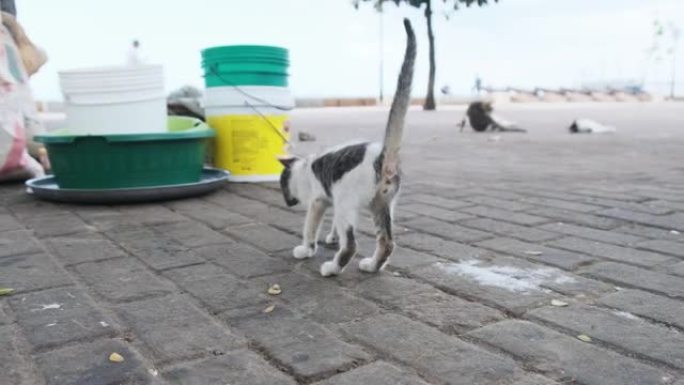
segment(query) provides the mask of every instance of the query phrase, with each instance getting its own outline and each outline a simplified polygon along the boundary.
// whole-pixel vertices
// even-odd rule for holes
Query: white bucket
[[[204,98],[203,102],[206,116],[219,115],[223,115],[233,112],[233,110],[248,110],[254,113],[274,112],[287,113],[294,108],[295,104],[294,100],[289,89],[282,87],[258,86],[245,86],[233,87],[228,86],[224,87],[212,87],[205,90]]]
[[[162,65],[141,65],[139,66],[89,68],[63,71],[59,72],[61,88],[64,98],[67,117],[66,125],[72,134],[86,134],[153,133],[166,132],[167,116]]]

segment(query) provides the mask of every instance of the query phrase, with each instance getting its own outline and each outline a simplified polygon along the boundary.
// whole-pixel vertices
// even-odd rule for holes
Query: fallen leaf
[[[275,309],[275,305],[271,305],[269,306],[263,310],[263,313],[270,313]]]
[[[551,305],[554,306],[559,307],[563,307],[568,306],[568,303],[560,300],[553,299],[552,301],[551,299]]]
[[[14,289],[10,288],[0,288],[0,296],[8,295],[13,293],[14,291]]]
[[[119,354],[115,352],[110,354],[109,359],[112,362],[119,363],[124,361],[124,357]]]
[[[268,294],[273,295],[277,295],[281,294],[282,290],[278,284],[273,284],[268,290]]]
[[[591,336],[590,338],[589,336],[582,334],[581,334],[577,336],[578,339],[584,342],[592,342]]]
[[[525,251],[525,254],[529,255],[538,256],[544,254],[540,251]]]

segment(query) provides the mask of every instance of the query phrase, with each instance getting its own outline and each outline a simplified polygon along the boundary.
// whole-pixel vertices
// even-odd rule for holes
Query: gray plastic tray
[[[211,168],[203,168],[201,180],[196,183],[147,187],[106,189],[60,189],[55,180],[54,176],[47,176],[28,180],[26,184],[28,193],[38,198],[53,201],[72,203],[106,204],[121,203],[143,202],[176,199],[194,196],[210,192],[225,184],[229,175],[227,171]]]

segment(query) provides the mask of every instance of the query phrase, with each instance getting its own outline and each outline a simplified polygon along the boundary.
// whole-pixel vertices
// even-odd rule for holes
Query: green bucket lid
[[[233,45],[208,48],[202,51],[202,67],[204,71],[205,87],[240,86],[251,85],[260,86],[266,86],[287,87],[289,60],[289,54],[287,49],[280,47],[256,45]]]
[[[254,58],[268,58],[287,61],[289,55],[287,49],[281,47],[257,45],[231,45],[229,46],[220,46],[208,48],[202,51],[202,56],[204,60],[210,60],[234,58],[239,58],[247,60]]]

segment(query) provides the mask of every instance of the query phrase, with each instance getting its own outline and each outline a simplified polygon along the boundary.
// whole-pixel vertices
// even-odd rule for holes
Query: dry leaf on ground
[[[109,359],[112,363],[113,362],[119,363],[124,361],[124,357],[119,354],[115,352],[110,354]]]
[[[14,291],[14,289],[10,288],[0,288],[0,296],[8,295],[13,293]]]
[[[268,290],[268,294],[273,295],[279,295],[282,291],[282,290],[278,284],[273,284]]]
[[[581,334],[577,336],[578,339],[584,342],[592,342],[591,336],[590,338],[589,336],[582,334]]]

